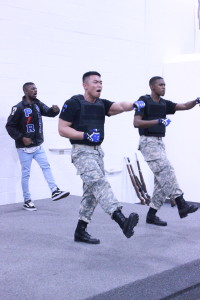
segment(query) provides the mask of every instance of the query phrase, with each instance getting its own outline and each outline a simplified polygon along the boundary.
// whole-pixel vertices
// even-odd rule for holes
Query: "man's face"
[[[101,77],[100,77],[96,75],[92,75],[88,77],[83,84],[83,86],[85,90],[86,93],[93,98],[97,98],[101,96],[100,95],[102,90],[102,82]]]
[[[164,96],[165,94],[165,83],[163,79],[159,79],[155,81],[154,84],[151,85],[151,90],[156,94],[160,96]]]
[[[26,96],[33,100],[36,99],[37,95],[37,89],[35,85],[33,84],[34,85],[29,85],[26,87],[24,92]]]

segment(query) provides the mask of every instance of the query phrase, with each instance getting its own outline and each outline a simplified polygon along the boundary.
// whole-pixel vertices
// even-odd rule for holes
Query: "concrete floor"
[[[141,300],[168,299],[198,299],[200,283],[200,210],[184,219],[179,218],[176,207],[172,208],[166,203],[159,212],[159,216],[168,222],[168,227],[162,227],[146,224],[145,219],[148,207],[137,204],[124,204],[123,212],[126,216],[133,211],[138,213],[141,218],[132,238],[126,239],[118,225],[98,206],[94,214],[93,221],[88,227],[88,232],[101,240],[101,245],[91,245],[73,242],[73,235],[77,222],[80,198],[76,196],[70,196],[59,201],[54,202],[49,199],[35,201],[38,210],[34,212],[29,212],[22,209],[22,203],[4,205],[0,206],[0,300],[79,300],[88,299],[123,300],[130,299]]]

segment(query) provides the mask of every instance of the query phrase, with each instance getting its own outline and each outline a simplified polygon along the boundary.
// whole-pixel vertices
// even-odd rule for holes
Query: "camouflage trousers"
[[[154,189],[153,194],[151,200],[150,207],[155,209],[159,209],[165,201],[167,197],[171,199],[171,200],[175,200],[175,198],[183,194],[182,190],[181,190],[177,181],[174,169],[167,158],[164,144],[161,137],[154,137],[140,136],[139,148],[145,160],[148,164],[154,175]]]
[[[80,206],[79,215],[79,219],[89,223],[96,207],[99,202],[103,210],[107,213],[112,216],[113,212],[122,206],[115,197],[112,191],[111,187],[109,183],[105,178],[104,163],[103,161],[104,153],[101,146],[91,146],[74,144],[72,148],[72,154],[71,152],[72,161],[77,170],[77,173],[81,178],[83,182],[83,194]]]

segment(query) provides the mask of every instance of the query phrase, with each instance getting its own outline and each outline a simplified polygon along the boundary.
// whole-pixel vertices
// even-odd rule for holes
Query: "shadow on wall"
[[[1,143],[0,152],[1,161],[0,168],[0,187],[1,185],[0,194],[0,205],[4,204],[17,202],[21,201],[22,197],[21,186],[21,181],[20,177],[21,175],[20,166],[14,140],[9,136],[5,128],[6,118],[0,117],[0,145]]]

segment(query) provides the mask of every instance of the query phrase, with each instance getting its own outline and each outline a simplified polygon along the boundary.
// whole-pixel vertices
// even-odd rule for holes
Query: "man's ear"
[[[83,87],[86,91],[87,87],[87,83],[85,81],[83,84]]]

